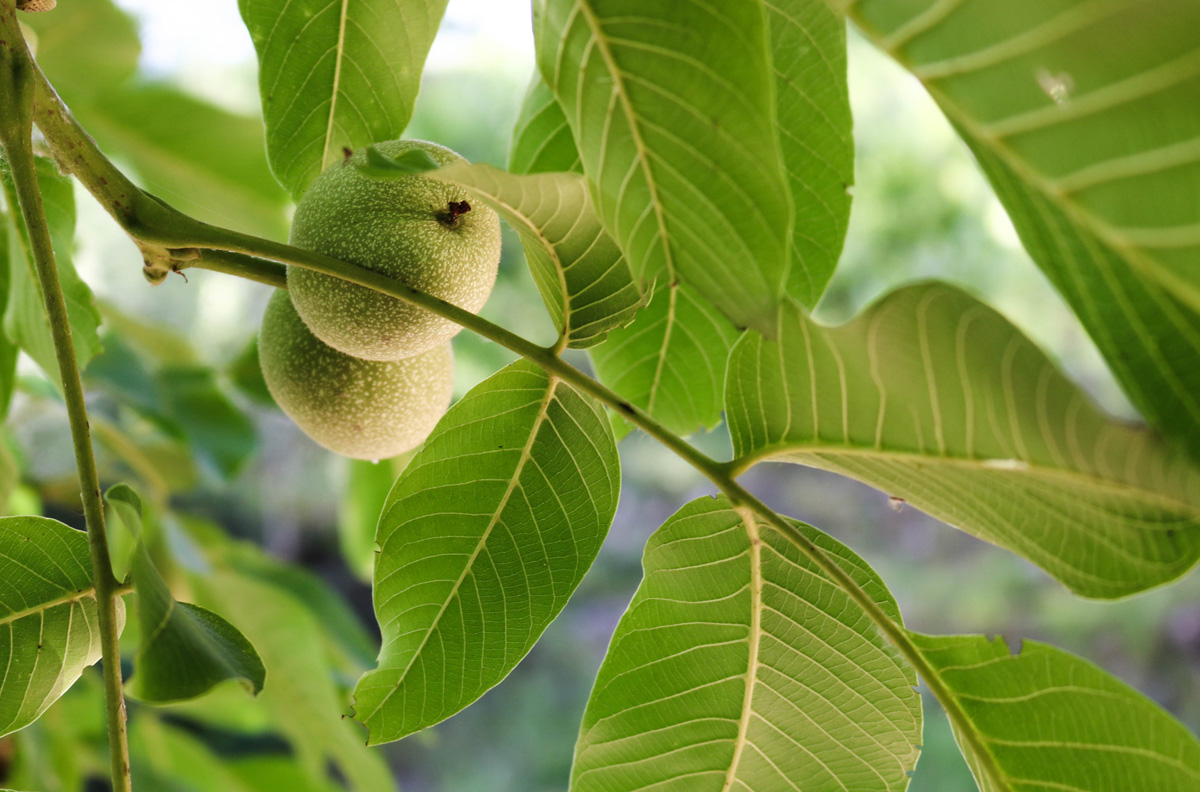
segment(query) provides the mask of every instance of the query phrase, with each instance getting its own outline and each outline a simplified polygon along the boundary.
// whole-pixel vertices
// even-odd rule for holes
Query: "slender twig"
[[[103,664],[112,779],[114,792],[130,792],[131,786],[125,707],[122,688],[117,601],[119,583],[113,576],[104,521],[104,513],[81,379],[73,344],[69,320],[45,216],[32,147],[33,62],[18,28],[13,0],[0,0],[0,141],[6,153],[16,199],[27,230],[30,250],[45,304],[67,409],[81,488],[97,607]]]
[[[287,286],[278,265],[296,266],[353,282],[429,310],[516,353],[553,375],[599,400],[680,456],[730,499],[733,506],[752,510],[810,559],[866,613],[927,683],[973,750],[985,771],[995,775],[994,759],[982,745],[978,745],[964,712],[900,624],[893,620],[861,586],[821,549],[735,480],[745,467],[738,461],[723,463],[708,457],[623,397],[559,358],[558,347],[543,348],[466,310],[377,273],[319,254],[203,223],[173,209],[144,192],[131,199],[124,186],[114,191],[111,180],[101,175],[113,167],[73,119],[39,71],[35,111],[37,122],[65,168],[72,171],[144,250],[153,245],[172,256],[171,271],[191,267],[216,270],[281,287]],[[123,185],[133,186],[122,176]]]

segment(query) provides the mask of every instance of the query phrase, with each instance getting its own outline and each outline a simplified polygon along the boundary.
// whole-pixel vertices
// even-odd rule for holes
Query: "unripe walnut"
[[[277,290],[268,304],[260,332],[259,347],[260,360],[266,384],[279,406],[301,429],[320,445],[345,456],[373,460],[395,456],[411,449],[424,441],[448,406],[453,392],[453,361],[449,344],[403,360],[385,362],[361,360],[329,347],[309,331],[294,308],[286,290]]]
[[[290,236],[290,244],[358,265],[393,278],[475,313],[483,307],[495,282],[501,247],[499,220],[494,210],[471,198],[462,188],[418,174],[385,180],[368,177],[357,166],[366,161],[366,151],[360,151],[322,172],[299,201]],[[345,353],[368,360],[388,361],[416,355],[445,344],[461,329],[457,324],[390,296],[344,280],[292,266],[287,277],[294,305],[306,324],[325,343]],[[398,140],[375,145],[377,150],[392,158],[414,149],[424,150],[441,165],[464,161],[447,148],[423,141]]]

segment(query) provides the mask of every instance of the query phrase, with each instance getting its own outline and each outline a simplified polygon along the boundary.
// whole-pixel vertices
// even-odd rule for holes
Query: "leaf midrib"
[[[617,94],[622,106],[637,154],[637,159],[647,184],[659,234],[659,246],[662,250],[667,274],[670,281],[675,281],[675,269],[656,179],[650,165],[647,147],[642,137],[641,127],[636,123],[637,116],[634,112],[623,77],[623,73],[618,67],[602,27],[586,0],[578,0],[577,6],[586,20],[590,31],[613,82],[613,89]]]
[[[341,69],[345,54],[345,32],[348,15],[349,0],[342,0],[339,22],[338,38],[336,48],[335,68],[332,82],[329,115],[322,154],[321,169],[325,169],[329,163],[330,148],[333,140],[333,132],[339,96]]]
[[[787,456],[847,456],[906,463],[922,463],[928,466],[939,465],[968,469],[980,473],[1020,473],[1052,480],[1069,482],[1090,489],[1110,491],[1116,489],[1133,494],[1140,500],[1152,502],[1166,509],[1188,512],[1200,521],[1200,503],[1193,503],[1175,496],[1151,490],[1121,479],[1102,478],[1074,469],[1053,468],[1019,459],[995,458],[970,458],[924,454],[908,451],[891,452],[877,449],[856,448],[833,444],[814,443],[778,442],[760,448],[753,452],[737,457],[729,463],[730,472],[736,477],[761,461],[788,461]],[[1018,467],[1006,467],[1004,463],[1016,463]]]
[[[754,513],[748,509],[742,508],[737,510],[745,529],[749,543],[751,615],[747,650],[748,658],[741,715],[739,719],[737,735],[734,744],[734,751],[721,792],[729,792],[737,779],[737,773],[744,748],[749,741],[748,735],[758,671],[761,628],[763,585],[761,551],[762,543]]]
[[[90,597],[95,598],[95,588],[90,586],[84,589],[68,593],[62,596],[18,611],[14,611],[0,618],[0,625],[10,624],[30,616],[46,612],[56,607],[67,604],[71,604]]]
[[[374,709],[361,719],[365,723],[373,719],[402,685],[431,637],[436,631],[449,604],[455,599],[462,584],[473,568],[474,563],[504,511],[519,481],[526,464],[532,460],[532,449],[543,422],[547,419],[549,408],[560,380],[556,377],[550,376],[546,385],[546,391],[539,405],[538,411],[529,431],[529,436],[518,459],[506,490],[494,511],[492,517],[459,577],[446,597],[420,644],[415,650],[390,691],[384,695]]]

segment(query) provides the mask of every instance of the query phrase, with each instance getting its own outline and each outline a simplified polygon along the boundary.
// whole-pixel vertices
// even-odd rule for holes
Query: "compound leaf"
[[[651,536],[644,555],[644,580],[616,630],[586,710],[572,774],[572,792],[621,792],[651,789],[723,792],[732,789],[844,789],[866,792],[904,790],[917,757],[921,733],[921,712],[915,674],[860,609],[786,539],[720,498],[701,498],[686,505]],[[810,526],[794,522],[797,529],[823,549],[898,623],[901,617],[895,602],[875,572],[850,550]]]
[[[0,517],[0,652],[8,659],[5,672],[0,681],[0,734],[11,733],[32,723],[79,678],[84,669],[101,659],[101,638],[86,535],[54,520],[35,516]],[[118,598],[116,605],[118,631],[124,627],[124,605]]]
[[[368,726],[370,744],[395,740],[443,720],[471,703],[508,674],[565,604],[594,559],[614,515],[619,487],[619,469],[614,439],[601,406],[527,362],[518,361],[480,384],[450,409],[390,492],[379,525],[374,600],[384,640],[378,668],[365,674],[355,690],[355,717]]]
[[[961,291],[941,284],[922,284],[897,290],[842,327],[824,327],[810,320],[795,305],[784,309],[777,343],[749,333],[735,348],[730,358],[727,410],[735,451],[744,466],[761,459],[777,459],[819,467],[858,478],[949,523],[1025,557],[1084,597],[1121,597],[1172,580],[1187,571],[1200,555],[1200,475],[1183,452],[1171,448],[1152,432],[1107,417],[1027,339],[998,313]]]
[[[602,221],[627,255],[633,272],[642,282],[683,280],[738,324],[772,332],[776,310],[789,277],[792,210],[775,119],[774,88],[765,12],[761,4],[730,0],[703,3],[672,0],[548,0],[536,7],[535,26],[539,67],[570,124]]]

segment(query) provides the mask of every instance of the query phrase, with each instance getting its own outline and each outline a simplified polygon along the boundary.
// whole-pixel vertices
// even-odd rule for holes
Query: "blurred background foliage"
[[[349,690],[377,652],[369,582],[378,507],[405,460],[350,462],[317,448],[274,408],[258,373],[254,339],[269,288],[199,270],[152,289],[143,281],[137,251],[87,194],[77,189],[76,267],[96,295],[102,349],[85,370],[103,484],[130,480],[148,502],[150,548],[178,596],[221,612],[254,642],[268,667],[267,687],[257,700],[233,685],[187,704],[153,708],[129,702],[135,777],[140,790],[380,790],[393,778],[408,792],[539,792],[565,789],[578,722],[609,637],[640,579],[640,554],[648,535],[684,502],[709,490],[690,469],[640,433],[621,442],[624,488],[617,517],[601,556],[566,610],[508,679],[461,715],[399,743],[367,751],[362,731],[345,719]],[[79,118],[111,155],[155,194],[205,219],[281,240],[286,236],[288,208],[264,161],[252,49],[233,0],[204,3],[162,0],[72,0],[53,13],[28,18],[43,67]],[[852,221],[843,261],[816,315],[839,323],[897,284],[926,277],[950,280],[989,300],[1049,352],[1109,410],[1127,418],[1133,414],[1074,318],[1021,249],[1011,225],[966,150],[918,84],[852,34],[849,71],[859,154]],[[762,465],[746,481],[774,507],[820,527],[862,554],[888,581],[910,626],[929,633],[975,632],[1048,640],[1097,662],[1161,703],[1195,732],[1200,727],[1200,575],[1113,605],[1077,600],[1031,565],[907,508],[892,509],[885,495],[828,473]],[[471,158],[504,167],[510,131],[533,64],[527,1],[451,0],[408,136],[435,140]],[[64,406],[36,363],[23,357],[0,451],[0,473],[9,513],[42,513],[83,528]],[[0,785],[44,791],[105,789],[102,690],[94,668],[38,722],[0,742]],[[554,336],[513,234],[507,233],[499,283],[483,315],[541,344]],[[927,736],[911,789],[923,792],[975,789],[938,706],[926,696]],[[464,332],[454,341],[459,395],[510,360],[510,353]],[[721,428],[696,442],[727,457],[728,440]],[[117,557],[126,556],[132,540],[113,526]]]

